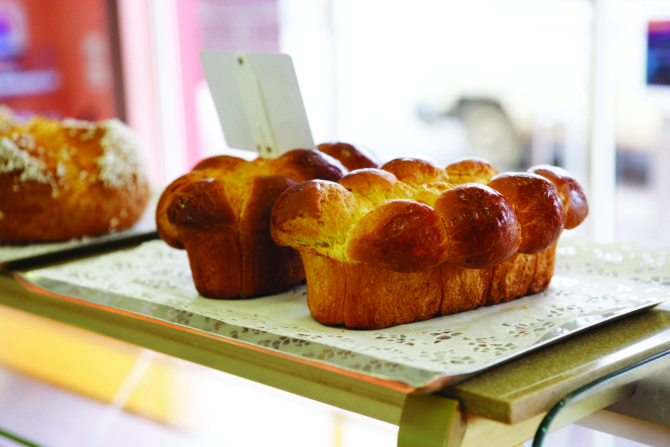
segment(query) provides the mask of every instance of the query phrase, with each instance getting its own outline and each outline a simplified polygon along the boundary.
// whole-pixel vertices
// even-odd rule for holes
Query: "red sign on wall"
[[[20,115],[30,115],[38,113],[57,118],[70,117],[89,120],[99,120],[118,116],[122,113],[118,105],[119,80],[115,73],[115,65],[109,19],[110,6],[106,0],[0,0],[0,103],[10,107]]]

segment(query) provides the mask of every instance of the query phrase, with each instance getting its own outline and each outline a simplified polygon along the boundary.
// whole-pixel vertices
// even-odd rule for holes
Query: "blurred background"
[[[201,50],[284,52],[292,56],[315,143],[338,140],[366,147],[383,160],[401,156],[425,157],[444,165],[465,154],[486,157],[501,170],[519,170],[540,162],[563,166],[585,183],[592,210],[586,224],[574,231],[602,242],[626,241],[652,247],[670,245],[670,4],[665,0],[419,0],[413,2],[369,0],[0,0],[0,101],[24,117],[34,114],[95,120],[118,116],[136,130],[140,137],[152,182],[157,191],[208,155],[240,152],[226,145],[200,61]],[[9,326],[1,331],[0,359],[8,368],[0,383],[0,411],[33,394],[14,392],[21,383],[57,387],[40,395],[58,395],[57,403],[73,399],[88,415],[107,414],[107,424],[97,425],[99,445],[124,431],[109,428],[137,414],[156,422],[156,431],[168,429],[170,442],[213,442],[219,445],[256,445],[289,439],[287,428],[300,417],[307,421],[289,445],[394,445],[396,429],[191,365],[142,351],[68,328],[28,318],[21,330],[34,327],[34,337],[18,340]],[[63,430],[52,407],[42,403],[11,419],[16,429],[35,437],[44,430],[46,445],[71,445],[91,424]],[[75,373],[54,376],[52,367],[41,367],[25,359],[46,358],[40,338],[45,327],[64,336],[55,361],[62,370],[72,371],[75,352],[123,351],[118,360],[109,360],[103,381],[99,362],[77,363]],[[161,379],[137,381],[124,400],[117,393],[142,361]],[[633,445],[609,436],[590,443],[584,440],[604,435],[574,427],[561,436],[577,437],[587,445]],[[69,336],[92,343],[73,352]],[[140,428],[129,421],[123,428],[140,440]],[[10,321],[25,318],[6,311]],[[151,436],[143,445],[158,445]],[[131,397],[144,389],[144,398]],[[20,362],[16,346],[23,346]]]

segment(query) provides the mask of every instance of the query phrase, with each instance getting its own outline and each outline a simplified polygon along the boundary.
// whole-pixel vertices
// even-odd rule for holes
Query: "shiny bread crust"
[[[559,167],[547,165],[539,165],[528,169],[528,172],[543,176],[552,182],[556,187],[559,195],[563,203],[566,213],[565,229],[573,229],[582,223],[588,215],[589,209],[587,198],[580,183],[571,175],[565,170]]]
[[[422,271],[436,267],[446,261],[449,239],[439,214],[432,208],[416,201],[397,199],[384,202],[360,218],[351,229],[346,246],[346,255],[354,261],[373,265],[390,270],[404,273]]]
[[[479,159],[462,159],[450,165],[450,175],[430,161],[404,158],[386,163],[379,169],[364,169],[351,172],[338,182],[310,181],[291,187],[276,200],[272,215],[272,236],[278,244],[292,246],[301,253],[307,276],[308,304],[313,317],[321,323],[359,329],[377,329],[508,301],[547,289],[553,275],[557,240],[566,224],[566,211],[556,185],[545,177],[532,173],[500,173],[486,161]],[[570,186],[582,191],[577,181]]]
[[[350,171],[368,168],[378,168],[379,164],[375,156],[369,151],[363,148],[355,146],[349,143],[341,142],[326,142],[318,145],[316,149],[338,160]]]
[[[517,251],[528,254],[537,253],[548,248],[558,240],[565,226],[566,216],[565,208],[555,185],[544,177],[530,173],[503,173],[496,176],[489,181],[488,185],[502,194],[512,205],[521,227],[521,243]]]
[[[198,163],[192,171],[178,178],[165,188],[158,202],[155,219],[159,235],[169,246],[187,251],[196,290],[204,297],[225,299],[273,294],[281,292],[304,281],[305,275],[300,254],[292,248],[278,245],[273,241],[270,231],[271,211],[277,198],[286,190],[302,182],[315,178],[338,180],[348,171],[338,160],[316,150],[297,149],[270,160],[259,158],[250,161],[237,157],[222,155],[208,158]]]
[[[493,177],[499,174],[499,171],[488,161],[482,158],[476,157],[463,157],[447,165],[445,170],[450,182],[456,185],[471,183],[477,183],[486,185]]]
[[[442,193],[435,203],[434,208],[441,217],[450,241],[447,262],[466,268],[485,268],[499,264],[518,251],[521,241],[521,227],[511,205],[502,194],[487,186],[474,183],[467,183],[452,188]]]
[[[395,175],[397,179],[411,186],[416,187],[427,183],[442,182],[448,182],[449,180],[445,170],[437,165],[432,161],[418,158],[406,157],[402,157],[391,160],[382,165],[380,168]]]

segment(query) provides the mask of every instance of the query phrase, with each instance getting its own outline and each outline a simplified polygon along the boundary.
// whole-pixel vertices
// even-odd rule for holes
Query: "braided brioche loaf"
[[[203,160],[189,173],[178,178],[165,189],[157,205],[156,220],[159,236],[170,246],[187,251],[194,282],[197,290],[203,296],[211,298],[246,297],[278,293],[305,280],[303,265],[299,254],[291,248],[276,245],[269,234],[270,213],[277,197],[290,186],[312,179],[337,181],[351,169],[361,166],[376,166],[375,162],[355,147],[344,143],[329,143],[321,146],[325,151],[297,149],[271,160],[259,158],[250,161],[230,156],[217,156]]]
[[[129,127],[116,119],[99,122],[91,122],[69,119],[60,121],[38,116],[24,122],[19,121],[8,108],[1,108],[0,113],[0,243],[11,244],[58,241],[103,234],[111,231],[129,228],[140,219],[150,199],[150,189],[135,136]]]
[[[314,180],[292,186],[279,197],[272,212],[272,236],[279,245],[295,247],[301,254],[306,272],[309,309],[316,320],[326,325],[343,325],[349,328],[376,329],[425,319],[507,301],[546,289],[553,274],[556,243],[563,229],[578,226],[589,212],[586,199],[579,183],[559,167],[539,166],[522,173],[500,173],[486,161],[474,158],[461,159],[443,169],[425,160],[403,158],[390,161],[378,169],[362,169],[349,173],[337,182]]]

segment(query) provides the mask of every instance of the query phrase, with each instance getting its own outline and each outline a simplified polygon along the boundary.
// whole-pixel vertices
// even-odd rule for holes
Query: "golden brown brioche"
[[[565,229],[573,229],[582,223],[588,214],[589,209],[587,199],[580,183],[565,170],[556,166],[542,165],[530,168],[527,172],[540,175],[551,181],[556,187],[559,195],[564,205],[566,216]]]
[[[345,268],[347,264],[328,257],[312,253],[306,250],[299,250],[304,264],[310,267],[305,269],[306,279],[310,292],[320,299],[308,299],[307,303],[311,314],[317,321],[327,325],[344,325],[345,275]]]
[[[181,249],[185,248],[179,236],[179,229],[171,224],[168,218],[168,209],[172,203],[174,197],[191,184],[195,182],[209,178],[206,172],[194,171],[176,179],[166,187],[158,201],[156,211],[156,216],[157,230],[160,238],[173,248]]]
[[[484,159],[476,157],[464,157],[446,166],[445,171],[448,176],[450,183],[457,185],[468,183],[474,183],[487,184],[491,178],[492,178],[500,173],[491,163]]]
[[[10,244],[57,241],[96,235],[129,228],[141,218],[150,198],[149,186],[136,137],[129,127],[115,119],[95,123],[70,119],[60,121],[37,116],[23,123],[15,119],[8,110],[3,109],[0,125],[0,243]]]
[[[432,318],[439,308],[441,299],[441,289],[439,285],[439,273],[437,269],[404,273],[386,269],[376,265],[364,263],[356,264],[344,263],[345,296],[343,313],[344,321],[339,323],[353,329],[376,329]],[[308,284],[308,302],[310,300]]]
[[[340,179],[348,170],[342,165],[340,161],[322,152],[316,150],[302,149],[296,149],[285,153],[279,157],[267,161],[269,171],[273,174],[286,176],[300,182],[318,178],[327,180],[336,181]]]
[[[183,183],[178,195],[173,196],[166,206],[165,215],[170,227],[177,235],[180,248],[186,249],[188,255],[194,282],[199,293],[204,296],[236,296],[241,292],[243,279],[242,254],[240,238],[234,236],[238,228],[239,217],[233,210],[223,182],[210,178],[205,178]],[[218,281],[225,271],[226,281]]]
[[[276,243],[283,246],[290,246],[299,250],[311,253],[317,253],[337,259],[344,260],[344,251],[343,246],[347,230],[354,222],[359,213],[357,199],[345,188],[337,183],[321,180],[313,180],[292,186],[279,196],[271,213],[271,234]]]
[[[537,259],[535,270],[532,280],[529,286],[527,294],[534,294],[546,289],[548,286],[553,276],[557,243],[554,243],[552,246],[545,250],[534,255]]]
[[[566,216],[565,209],[554,184],[545,178],[535,174],[527,173],[504,173],[496,176],[489,181],[488,186],[502,193],[512,205],[521,227],[521,243],[518,250],[523,253],[535,253],[545,250],[558,240],[565,224]]]
[[[414,193],[413,189],[406,184],[398,180],[396,176],[384,170],[371,168],[356,170],[344,176],[338,183],[356,196],[361,208],[367,210],[381,203],[392,199],[403,198],[410,198]]]
[[[492,268],[473,269],[461,267],[447,262],[443,264],[439,267],[441,290],[441,301],[437,315],[446,315],[469,310],[481,307],[487,304],[487,299],[491,281],[492,272]]]
[[[499,174],[488,162],[478,159],[464,159],[450,165],[451,175],[431,162],[405,158],[389,162],[380,169],[363,169],[349,173],[338,182],[310,181],[292,186],[277,199],[272,214],[271,234],[278,245],[287,245],[300,250],[306,273],[310,313],[321,323],[361,329],[381,328],[507,301],[546,289],[553,274],[556,242],[565,222],[565,210],[554,183],[541,176],[529,173]]]
[[[441,182],[449,182],[449,179],[444,169],[439,167],[431,161],[422,159],[406,157],[392,160],[382,165],[381,169],[392,173],[401,181],[414,187],[428,183]]]
[[[504,196],[490,187],[474,183],[470,183],[454,187],[442,193],[435,203],[435,211],[440,215],[449,237],[449,249],[448,262],[465,268],[484,268],[498,264],[508,258],[518,250],[521,242],[521,234],[520,225],[510,204]]]
[[[537,254],[526,254],[518,252],[503,262],[491,268],[491,277],[486,298],[486,304],[491,305],[509,301],[524,296],[528,293],[529,288],[537,267]]]
[[[338,160],[350,171],[367,168],[378,168],[378,163],[375,157],[368,151],[348,143],[340,142],[330,142],[328,143],[322,143],[317,146],[318,150]]]
[[[277,197],[288,188],[311,178],[339,179],[347,172],[338,160],[316,150],[296,149],[270,161],[259,158],[250,161],[230,156],[211,157],[197,164],[192,171],[172,182],[163,192],[156,209],[156,223],[160,237],[171,247],[186,249],[197,290],[203,296],[213,298],[246,297],[278,293],[305,280],[302,261],[298,253],[291,248],[275,244],[270,234],[271,211]]]
[[[364,263],[350,263],[337,260],[324,256],[301,251],[307,277],[308,289],[308,305],[310,312],[317,321],[329,325],[344,325],[349,328],[361,329],[382,328],[429,318],[435,315],[439,308],[441,298],[440,287],[435,287],[440,281],[438,270],[434,269],[422,272],[401,273]]]
[[[438,214],[433,208],[415,201],[397,199],[384,202],[361,217],[354,225],[349,234],[346,248],[347,254],[353,261],[375,265],[390,270],[403,273],[421,271],[436,267],[446,261],[449,250],[449,240],[444,226]]]

